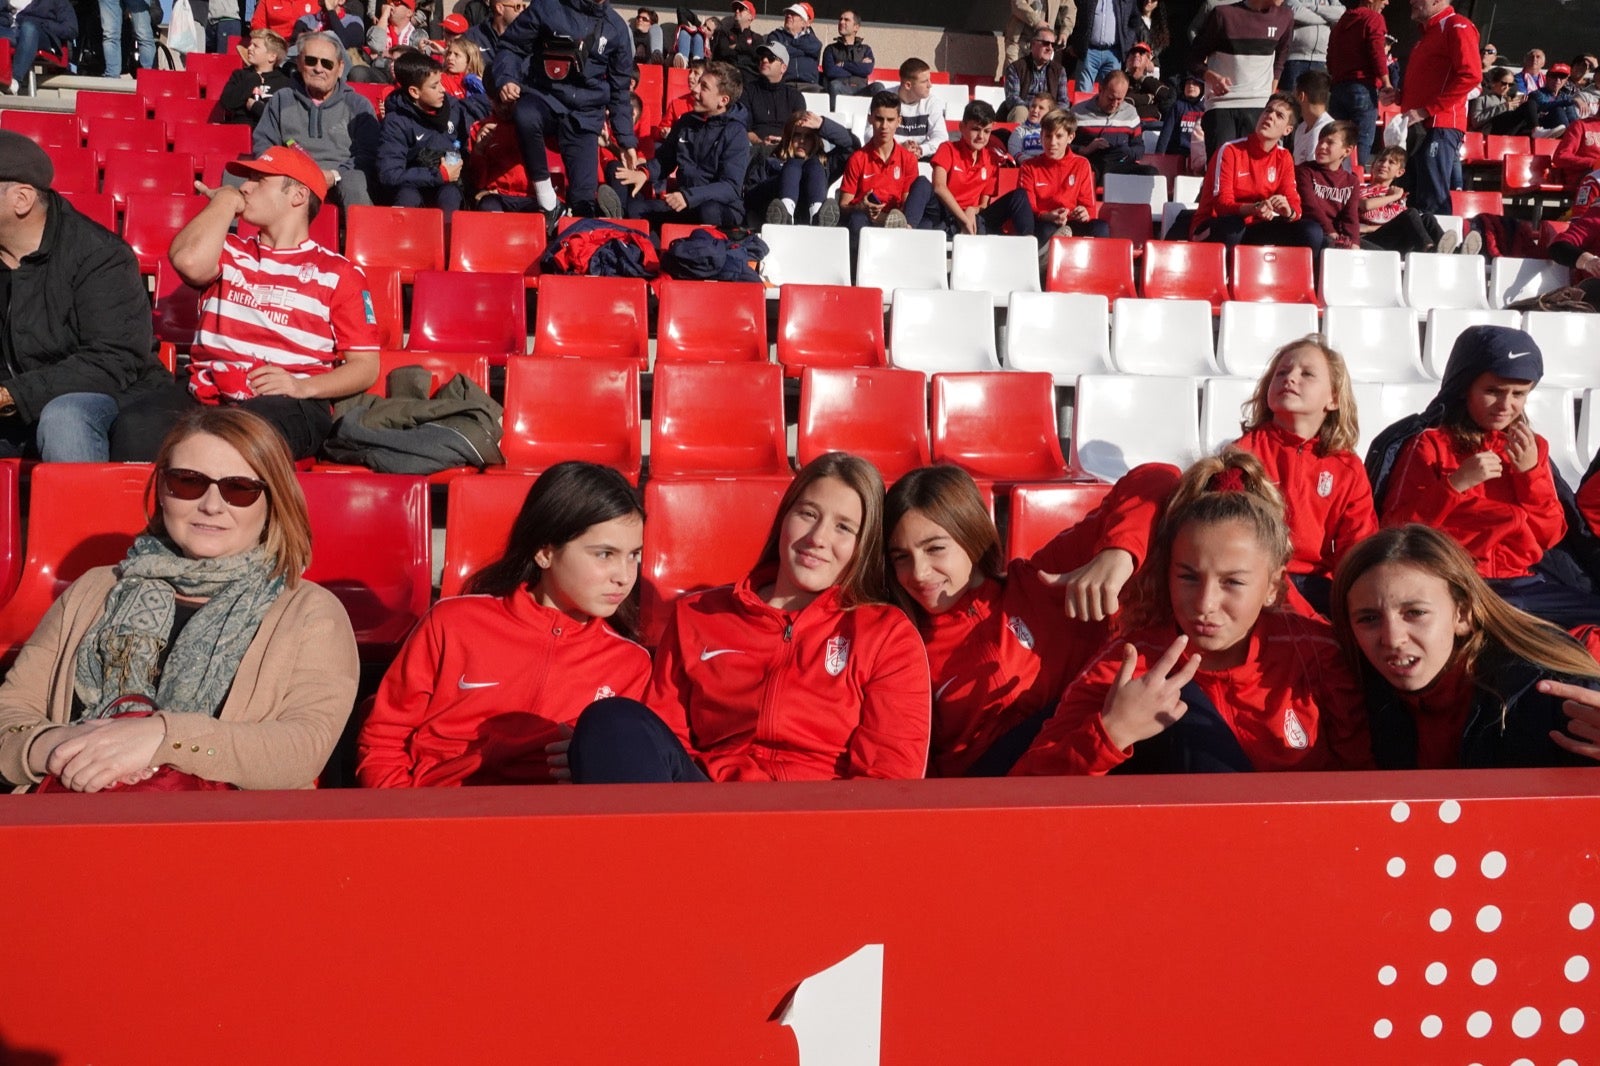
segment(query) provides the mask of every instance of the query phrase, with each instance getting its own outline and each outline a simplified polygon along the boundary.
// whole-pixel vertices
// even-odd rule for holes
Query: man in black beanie
[[[131,248],[116,235],[82,215],[50,188],[54,170],[48,155],[28,137],[0,130],[0,343],[0,455],[33,455],[48,461],[107,461],[109,454],[108,434],[123,402],[172,380],[151,352],[152,321],[148,296]]]

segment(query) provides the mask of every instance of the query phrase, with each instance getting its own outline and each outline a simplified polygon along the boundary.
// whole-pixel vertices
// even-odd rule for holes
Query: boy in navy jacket
[[[418,52],[407,52],[396,58],[392,67],[398,88],[387,99],[377,155],[378,179],[391,190],[394,206],[437,206],[449,217],[463,202],[463,190],[460,180],[466,134],[472,123],[487,116],[490,98],[481,94],[459,100],[446,94],[442,82],[442,67],[433,59]]]
[[[710,62],[698,81],[694,109],[677,120],[652,159],[634,169],[617,163],[597,195],[601,213],[609,217],[647,218],[656,223],[671,221],[705,224],[725,229],[743,224],[744,211],[742,188],[751,150],[744,125],[728,111],[742,93],[742,78],[737,69],[727,62]]]

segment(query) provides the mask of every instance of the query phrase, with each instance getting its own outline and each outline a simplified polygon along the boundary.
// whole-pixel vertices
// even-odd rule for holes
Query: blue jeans
[[[155,66],[155,36],[147,0],[98,0],[103,32],[103,44],[105,59],[105,77],[117,77],[121,76],[122,42],[122,16],[125,11],[130,17],[133,24],[139,67],[148,69]]]
[[[1451,192],[1458,169],[1460,149],[1464,138],[1463,132],[1458,130],[1434,128],[1428,130],[1412,157],[1408,171],[1413,180],[1413,187],[1409,205],[1417,210],[1432,214],[1451,214]]]
[[[42,33],[36,19],[20,19],[15,27],[0,29],[0,36],[13,41],[12,79],[26,85],[28,74],[33,65],[41,46],[52,48],[56,45],[49,35]]]
[[[705,36],[691,29],[680,27],[677,32],[675,49],[677,55],[686,59],[705,59]]]
[[[1290,60],[1286,61],[1278,86],[1279,90],[1288,93],[1293,94],[1299,78],[1302,74],[1311,71],[1326,71],[1326,63],[1312,60]]]
[[[1089,47],[1085,55],[1078,65],[1076,73],[1076,87],[1079,92],[1091,92],[1096,82],[1113,71],[1122,69],[1122,60],[1114,50]]]
[[[116,398],[102,393],[76,392],[63,394],[46,403],[40,413],[35,433],[35,440],[42,460],[48,462],[106,462],[109,458],[109,434],[119,412]]]
[[[207,51],[214,53],[226,53],[229,38],[235,36],[243,37],[245,24],[242,20],[235,18],[224,18],[211,23],[207,27]]]
[[[1373,151],[1378,111],[1376,90],[1360,82],[1343,82],[1333,86],[1329,103],[1329,113],[1337,120],[1350,121],[1356,125],[1356,146],[1360,163],[1365,169],[1370,163]]]

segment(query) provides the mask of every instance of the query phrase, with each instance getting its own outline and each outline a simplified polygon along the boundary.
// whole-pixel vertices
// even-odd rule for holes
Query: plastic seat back
[[[443,212],[436,208],[379,207],[357,205],[346,209],[344,255],[361,267],[391,267],[400,269],[402,284],[411,284],[417,271],[444,270],[446,263]]]
[[[415,277],[408,348],[419,351],[482,352],[498,363],[511,356],[526,354],[526,335],[524,289],[521,275],[506,273],[469,273],[433,270],[418,272]]]
[[[789,474],[780,367],[770,364],[730,363],[668,363],[658,365],[654,377],[650,461],[650,477],[706,477]]]
[[[202,133],[212,128],[225,128],[219,123],[214,126],[210,120],[219,107],[216,102],[195,97],[163,96],[152,103],[153,119],[164,127],[169,143],[175,143],[179,134],[186,131],[197,131]],[[185,154],[200,155],[198,151],[189,148]],[[194,137],[196,133],[190,132],[189,137]],[[244,125],[238,129],[249,130]]]
[[[143,273],[155,274],[159,263],[165,260],[172,241],[176,234],[210,202],[203,196],[135,193],[128,197],[125,204],[123,238],[133,250]]]
[[[119,207],[125,208],[131,196],[152,195],[199,199],[193,192],[194,162],[190,156],[136,151],[111,152],[105,160],[105,177],[103,191],[111,195]]]
[[[1490,266],[1490,307],[1503,308],[1513,302],[1541,295],[1570,284],[1571,270],[1548,260],[1504,257],[1492,259]]]
[[[1109,312],[1107,298],[1098,294],[1017,292],[1012,295],[1007,312],[1003,361],[1007,369],[1050,373],[1058,387],[1070,387],[1081,373],[1114,373],[1110,353]]]
[[[878,290],[848,286],[787,284],[780,289],[777,346],[777,357],[788,376],[799,376],[807,367],[887,367],[882,294]]]
[[[526,473],[506,473],[497,476],[457,478],[449,484],[445,531],[445,553],[440,592],[442,597],[460,594],[467,578],[504,554],[515,519],[537,479],[537,475]]]
[[[931,461],[927,422],[926,379],[919,373],[889,369],[809,368],[801,378],[797,457],[801,467],[828,451],[845,451],[873,462],[887,483]]]
[[[1111,300],[1137,296],[1133,269],[1134,245],[1131,241],[1112,238],[1071,238],[1058,236],[1051,239],[1046,272],[1046,289],[1051,292],[1096,294]]]
[[[146,110],[153,110],[159,101],[165,98],[195,99],[200,97],[200,81],[197,73],[188,69],[176,70],[140,69],[135,75],[136,93]]]
[[[0,617],[0,660],[14,656],[32,633],[45,612],[71,583],[90,569],[121,562],[135,537],[146,529],[145,491],[152,468],[147,464],[92,464],[40,463],[30,468],[25,560],[19,580]]]
[[[1560,182],[1550,182],[1548,178],[1551,167],[1550,155],[1517,153],[1502,157],[1502,179],[1501,186],[1504,194],[1514,196],[1534,194],[1544,191],[1560,191]]]
[[[20,506],[21,496],[21,459],[0,459],[0,608],[4,608],[18,585],[22,572],[25,550]]]
[[[432,396],[442,386],[458,374],[465,376],[485,391],[489,392],[491,359],[487,354],[471,352],[442,352],[389,349],[380,349],[378,379],[365,391],[378,396],[390,396],[388,384],[390,374],[399,368],[418,365],[429,372],[428,394]]]
[[[1097,217],[1108,224],[1112,237],[1130,241],[1135,251],[1142,251],[1145,245],[1151,238],[1153,223],[1148,206],[1141,204],[1100,203]]]
[[[1222,370],[1227,374],[1256,378],[1263,372],[1277,350],[1289,342],[1318,332],[1318,310],[1314,305],[1297,303],[1257,303],[1230,301],[1222,306],[1218,343],[1218,357]]]
[[[1533,430],[1547,439],[1550,458],[1569,488],[1575,491],[1580,485],[1587,463],[1579,457],[1576,445],[1577,435],[1577,406],[1580,390],[1553,386],[1543,382],[1529,392],[1524,412]]]
[[[861,231],[856,262],[856,284],[862,287],[876,287],[888,294],[897,288],[940,290],[950,287],[946,266],[944,232],[932,230],[890,229],[869,227]]]
[[[1206,379],[1201,389],[1201,443],[1207,452],[1213,452],[1223,445],[1237,439],[1241,435],[1243,422],[1248,418],[1242,407],[1253,397],[1257,382],[1249,378],[1216,377]]]
[[[951,261],[950,288],[956,290],[985,292],[989,294],[995,307],[1006,306],[1013,292],[1040,292],[1040,274],[1037,243],[1031,237],[1019,236],[961,234],[954,237]]]
[[[1365,459],[1373,440],[1385,429],[1401,419],[1422,412],[1437,391],[1437,383],[1427,382],[1393,383],[1384,384],[1352,381],[1352,389],[1356,403],[1360,433],[1357,454]]]
[[[1112,341],[1112,362],[1121,373],[1190,376],[1203,377],[1217,374],[1211,331],[1212,311],[1209,302],[1194,300],[1118,299],[1113,306]]]
[[[143,120],[148,119],[148,112],[142,100],[135,94],[117,92],[79,91],[74,99],[74,112],[85,122],[102,119]]]
[[[115,202],[109,194],[88,191],[80,192],[65,190],[53,186],[79,213],[101,225],[114,233],[118,230],[117,214]]]
[[[163,255],[154,265],[154,332],[159,341],[187,349],[193,345],[200,323],[202,291],[188,286]]]
[[[1522,323],[1521,313],[1508,310],[1464,309],[1443,308],[1430,311],[1426,322],[1423,361],[1425,371],[1431,378],[1441,379],[1451,350],[1459,334],[1470,325],[1497,325],[1520,328]]]
[[[658,310],[656,364],[658,368],[665,362],[769,362],[765,287],[757,283],[673,280],[661,284]]]
[[[200,84],[202,96],[207,99],[216,100],[233,72],[241,68],[242,64],[238,55],[230,52],[220,54],[190,53],[185,56],[185,69],[195,74]]]
[[[575,356],[632,359],[641,371],[648,367],[647,282],[638,278],[551,276],[540,279],[533,353],[542,356]]]
[[[1142,204],[1148,206],[1153,220],[1161,215],[1163,206],[1168,200],[1168,185],[1165,177],[1158,175],[1107,173],[1104,177],[1104,202],[1119,204]]]
[[[1401,283],[1402,269],[1400,253],[1394,252],[1327,248],[1322,255],[1322,302],[1329,306],[1401,307],[1405,305]]]
[[[93,194],[99,192],[99,170],[97,158],[90,148],[62,147],[49,149],[54,172],[51,188],[64,194],[81,193]]]
[[[55,112],[39,112],[14,109],[0,110],[0,129],[20,133],[48,150],[54,159],[53,149],[59,147],[78,147],[82,145],[83,132],[80,115]]]
[[[933,375],[930,400],[930,448],[933,462],[958,465],[978,480],[1001,482],[1044,481],[1060,480],[1070,475],[1060,445],[1052,378],[1046,374],[1019,372],[991,373],[942,373]]]
[[[104,170],[111,162],[110,155],[126,153],[166,153],[168,149],[165,127],[161,123],[146,119],[95,118],[86,120],[86,146],[92,150]],[[118,158],[115,162],[119,168],[131,165],[126,158]],[[107,175],[109,180],[114,171]]]
[[[1353,381],[1381,383],[1408,383],[1428,380],[1421,365],[1417,326],[1414,313],[1409,308],[1389,308],[1328,306],[1324,319],[1324,331],[1328,344],[1343,356]]]
[[[1600,351],[1600,316],[1571,312],[1552,312],[1530,311],[1524,316],[1524,327],[1539,346],[1543,357],[1544,371],[1541,386],[1584,388],[1594,385],[1596,380],[1596,353]]]
[[[1202,176],[1179,174],[1172,179],[1173,192],[1172,201],[1181,203],[1190,208],[1197,208],[1205,180]]]
[[[456,271],[479,272],[509,272],[523,275],[526,285],[534,285],[539,274],[539,261],[546,248],[546,232],[543,216],[535,213],[463,212],[451,219],[449,269]]]
[[[1455,190],[1450,193],[1452,214],[1464,218],[1472,218],[1482,214],[1505,215],[1505,206],[1501,192],[1490,190]]]
[[[992,304],[987,293],[902,289],[893,294],[890,339],[890,363],[896,367],[920,370],[925,373],[999,370]]]
[[[252,155],[251,127],[240,124],[184,124],[171,133],[174,151],[198,157],[213,153],[231,153],[236,156]]]
[[[1317,304],[1312,255],[1309,248],[1241,245],[1231,251],[1231,297],[1238,301]]]
[[[348,612],[363,661],[387,662],[428,608],[431,597],[431,523],[428,485],[425,478],[362,472],[301,472],[297,476],[307,499],[314,549],[305,577],[333,592]]]
[[[819,227],[769,224],[762,228],[761,235],[770,250],[761,267],[769,288],[797,284],[850,286],[852,282],[848,232],[842,227]]]
[[[1143,261],[1143,296],[1147,299],[1204,300],[1217,307],[1229,299],[1224,264],[1224,246],[1220,244],[1182,241],[1152,241],[1146,244]]]
[[[642,462],[639,372],[636,361],[600,358],[546,358],[521,356],[508,362],[502,446],[508,469],[540,472],[568,458],[593,462],[617,469],[631,481],[637,482]]]
[[[724,479],[649,480],[644,493],[647,520],[641,578],[641,612],[644,643],[653,646],[658,643],[670,617],[671,605],[683,593],[738,582],[753,568],[759,558],[789,478],[728,478]]]
[[[1583,391],[1580,402],[1577,446],[1578,445],[1580,457],[1585,463],[1591,462],[1600,449],[1600,388],[1591,388]]]
[[[1127,375],[1087,375],[1080,377],[1075,391],[1072,439],[1073,466],[1105,481],[1115,481],[1133,467],[1149,462],[1165,462],[1185,468],[1204,452],[1199,435],[1197,387],[1195,378]]]
[[[1010,489],[1010,517],[1006,548],[1006,559],[1028,558],[1050,543],[1058,534],[1077,525],[1101,503],[1112,486],[1095,480],[1042,485],[1017,485]]]
[[[368,291],[372,298],[378,329],[380,346],[386,348],[396,348],[402,345],[404,337],[404,319],[403,294],[399,270],[375,268],[366,272]]]
[[[1485,260],[1480,256],[1413,252],[1407,258],[1404,287],[1407,302],[1420,316],[1435,308],[1487,309]]]

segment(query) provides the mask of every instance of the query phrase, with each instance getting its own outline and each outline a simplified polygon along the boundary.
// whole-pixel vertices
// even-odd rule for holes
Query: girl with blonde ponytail
[[[1054,714],[1013,772],[1019,774],[1100,774],[1110,772],[1226,772],[1256,770],[1370,768],[1370,746],[1358,688],[1328,624],[1282,609],[1287,565],[1292,552],[1282,497],[1255,456],[1230,448],[1187,469],[1169,502],[1147,562],[1138,574],[1123,640],[1108,647],[1067,689]]]

